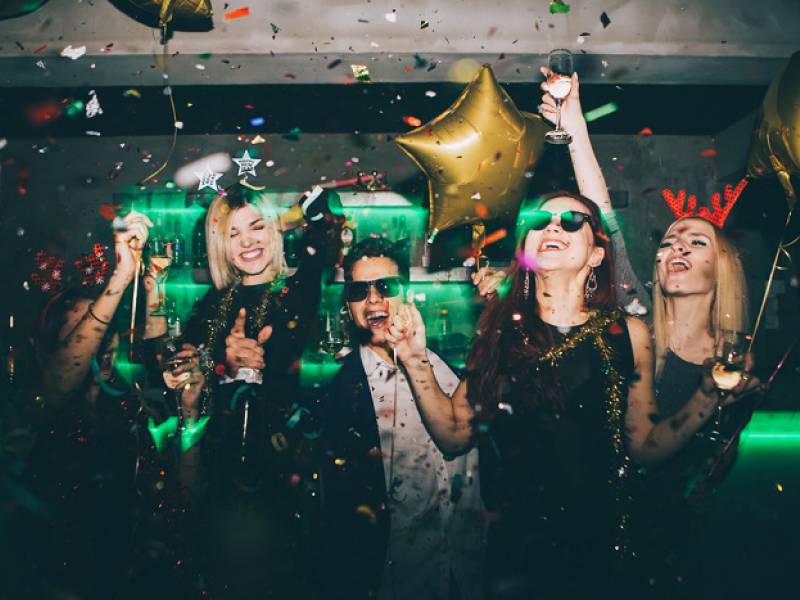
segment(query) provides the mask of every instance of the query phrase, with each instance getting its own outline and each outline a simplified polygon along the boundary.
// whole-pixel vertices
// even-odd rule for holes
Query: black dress
[[[484,500],[492,515],[489,537],[490,598],[604,597],[604,591],[619,590],[622,552],[614,547],[625,544],[620,528],[620,517],[627,510],[625,485],[618,475],[622,457],[615,451],[612,436],[622,433],[609,422],[608,366],[612,366],[620,378],[622,416],[616,423],[623,425],[628,379],[633,370],[633,352],[625,320],[616,313],[599,334],[611,352],[610,362],[604,361],[592,334],[553,364],[542,361],[539,372],[523,374],[505,371],[502,375],[507,384],[502,404],[480,439],[481,481]],[[552,375],[551,383],[560,386],[560,410],[537,400],[544,395],[539,375]],[[554,347],[592,325],[592,321],[565,334],[550,326]]]
[[[709,565],[708,559],[719,553],[724,553],[722,549],[712,549],[713,542],[708,535],[708,521],[713,504],[713,493],[730,471],[735,461],[738,439],[734,440],[726,452],[722,452],[724,441],[731,439],[748,420],[752,412],[752,401],[744,400],[723,409],[718,425],[714,414],[679,452],[663,463],[641,472],[637,485],[637,503],[641,512],[638,517],[636,536],[646,542],[640,544],[643,566],[655,596],[671,597],[675,595],[701,593],[706,578],[702,575]],[[685,406],[700,385],[703,366],[685,361],[669,349],[655,386],[656,401],[661,421],[673,417]]]
[[[211,394],[207,409],[211,418],[200,446],[203,486],[196,495],[194,505],[197,553],[213,596],[221,598],[306,597],[307,538],[317,516],[315,482],[313,473],[316,427],[309,419],[310,411],[303,403],[299,379],[299,366],[302,353],[314,330],[321,296],[321,278],[326,267],[332,266],[338,256],[338,229],[330,218],[308,226],[302,240],[302,255],[295,275],[269,284],[236,286],[233,290],[210,290],[198,303],[187,324],[183,341],[196,345],[209,344],[209,325],[218,324],[218,332],[209,353],[217,367],[211,369]],[[261,325],[274,328],[264,347],[263,384],[224,381],[225,340],[241,307],[247,309],[246,336],[257,338],[256,316],[266,298],[266,311]],[[228,302],[227,315],[219,317]]]

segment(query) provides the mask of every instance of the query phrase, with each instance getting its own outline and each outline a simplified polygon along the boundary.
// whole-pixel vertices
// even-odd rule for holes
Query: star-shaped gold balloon
[[[539,116],[519,111],[509,96],[498,84],[490,67],[484,66],[456,101],[444,112],[428,123],[395,138],[398,145],[412,158],[428,177],[430,206],[429,219],[429,232],[433,237],[437,232],[462,224],[504,217],[515,218],[529,181],[526,174],[542,155],[545,132],[550,128]]]
[[[210,0],[129,0],[136,6],[149,12],[158,13],[161,27],[168,24],[174,16],[179,18],[198,19],[207,19],[211,17],[212,12]]]

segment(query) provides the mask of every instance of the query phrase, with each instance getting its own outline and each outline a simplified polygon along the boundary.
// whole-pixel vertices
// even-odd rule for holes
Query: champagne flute
[[[733,330],[721,330],[715,349],[715,363],[712,368],[711,376],[719,392],[727,392],[735,388],[741,381],[743,377],[747,337],[744,333]],[[709,433],[709,438],[713,441],[721,441],[721,434],[720,429],[722,409],[721,401],[717,406],[712,430]]]
[[[570,51],[565,49],[557,49],[550,52],[548,59],[548,67],[550,71],[547,82],[547,91],[555,99],[557,110],[557,120],[555,129],[547,132],[545,136],[546,141],[551,144],[561,145],[571,143],[572,139],[571,135],[561,127],[562,102],[569,94],[571,90],[572,76],[574,69],[573,57]]]
[[[172,242],[163,238],[155,238],[148,241],[149,258],[150,264],[156,280],[158,299],[158,305],[151,314],[153,316],[167,316],[165,304],[166,293],[165,292],[165,286],[168,273],[172,260]]]

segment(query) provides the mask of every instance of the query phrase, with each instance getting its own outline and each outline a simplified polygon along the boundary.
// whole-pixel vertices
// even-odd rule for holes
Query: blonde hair
[[[227,288],[240,280],[240,276],[229,254],[227,241],[230,235],[232,217],[237,208],[230,208],[227,197],[221,193],[213,200],[207,212],[205,226],[209,270],[214,284],[217,289]],[[284,275],[288,269],[284,254],[283,239],[277,210],[272,200],[264,193],[250,195],[242,206],[248,205],[253,207],[273,229],[272,242],[268,249],[272,258],[272,266],[277,269],[276,276]]]
[[[744,331],[748,325],[748,300],[746,279],[738,252],[727,236],[713,226],[714,236],[714,246],[716,251],[714,291],[710,315],[709,332],[714,339],[718,339],[721,330],[729,330]],[[653,323],[656,358],[656,377],[660,374],[670,342],[669,333],[671,328],[667,321],[666,299],[660,287],[656,266],[653,276]],[[687,217],[676,221],[668,228],[668,232],[678,223],[694,217]]]

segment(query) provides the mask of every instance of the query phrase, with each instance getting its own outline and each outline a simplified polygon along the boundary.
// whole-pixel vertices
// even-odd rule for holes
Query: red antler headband
[[[663,197],[676,219],[688,217],[696,217],[704,219],[721,229],[728,216],[748,182],[748,178],[744,178],[734,187],[730,184],[726,185],[724,191],[725,205],[722,206],[720,192],[713,192],[711,199],[711,210],[703,205],[695,212],[697,200],[695,195],[688,196],[688,206],[686,189],[680,189],[676,197],[670,189],[666,188],[661,191]]]

